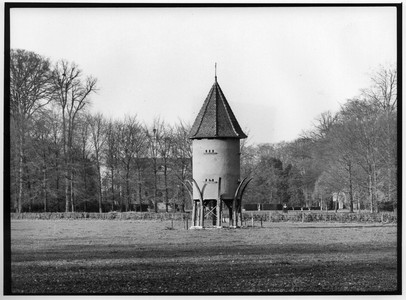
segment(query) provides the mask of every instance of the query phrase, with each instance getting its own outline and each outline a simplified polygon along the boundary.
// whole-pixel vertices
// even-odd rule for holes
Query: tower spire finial
[[[217,82],[217,63],[215,63],[215,82]]]

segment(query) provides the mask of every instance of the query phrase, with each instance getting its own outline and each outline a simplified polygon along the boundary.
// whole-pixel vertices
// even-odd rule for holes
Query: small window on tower
[[[218,154],[212,149],[210,150],[205,150],[204,154]]]

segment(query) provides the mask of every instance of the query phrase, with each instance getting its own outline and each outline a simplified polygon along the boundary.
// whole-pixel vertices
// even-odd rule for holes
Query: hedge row
[[[11,219],[43,219],[47,220],[66,219],[91,219],[124,220],[182,220],[187,217],[188,213],[165,213],[143,212],[120,212],[98,213],[76,212],[64,212],[54,213],[48,212],[50,213],[11,213]]]
[[[281,204],[254,204],[248,203],[250,204],[244,204],[243,207],[245,211],[258,211],[258,208],[260,211],[264,210],[268,210],[266,211],[273,210],[279,210],[279,211],[283,210],[283,205]],[[322,208],[318,207],[302,207],[299,206],[295,207],[287,207],[288,210],[306,210],[304,211],[313,210],[319,210]]]
[[[329,213],[311,212],[312,211],[294,213],[266,212],[257,211],[255,212],[243,212],[243,219],[246,221],[253,219],[255,221],[276,222],[335,222],[348,223],[352,222],[369,223],[383,222],[384,223],[397,223],[397,214],[392,212],[374,213],[337,213],[333,212]],[[178,220],[191,219],[191,213],[165,213],[143,212],[117,212],[101,213],[70,212],[66,213],[10,213],[11,219],[43,219],[47,220],[66,219],[96,219],[119,220],[159,220],[163,221],[168,220]],[[224,214],[224,217],[228,217],[228,214]]]
[[[353,222],[360,223],[397,223],[397,214],[392,212],[376,213],[368,213],[364,212],[360,213],[334,213],[336,212],[326,213],[314,212],[306,211],[302,212],[298,211],[297,213],[263,212],[247,212],[243,213],[243,218],[245,221],[253,219],[255,221],[276,222],[332,222],[349,223]]]

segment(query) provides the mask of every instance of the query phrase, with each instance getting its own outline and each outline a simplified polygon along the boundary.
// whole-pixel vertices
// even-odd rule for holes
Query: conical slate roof
[[[247,137],[242,130],[235,117],[216,79],[191,129],[190,136],[191,139],[204,138],[230,138],[243,139]]]

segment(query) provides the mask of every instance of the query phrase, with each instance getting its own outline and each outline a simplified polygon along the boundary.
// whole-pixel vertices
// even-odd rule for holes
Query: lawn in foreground
[[[156,294],[177,293],[195,294],[200,293],[302,293],[391,292],[397,290],[397,228],[393,226],[329,223],[264,223],[264,228],[184,230],[181,222],[175,223],[172,231],[170,222],[150,221],[66,220],[11,220],[12,292],[24,294],[85,294],[99,293],[103,294],[148,293]]]

